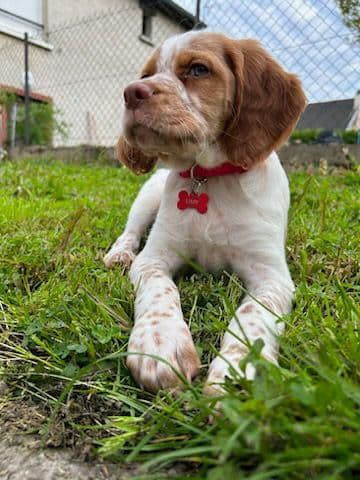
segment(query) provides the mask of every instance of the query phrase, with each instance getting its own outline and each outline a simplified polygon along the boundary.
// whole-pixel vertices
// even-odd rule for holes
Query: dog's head
[[[305,106],[306,101],[300,82],[296,76],[288,73],[254,40],[232,40],[222,35],[203,32],[190,32],[168,39],[153,54],[143,68],[140,79],[131,83],[124,91],[125,109],[123,124],[123,133],[118,144],[118,158],[136,173],[150,171],[158,157],[171,167],[183,169],[188,168],[195,162],[209,168],[226,161],[239,165],[249,166],[266,158],[271,152],[282,144],[291,132]]]

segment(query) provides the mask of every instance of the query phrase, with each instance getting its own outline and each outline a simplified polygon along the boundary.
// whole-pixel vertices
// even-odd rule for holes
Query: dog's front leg
[[[264,344],[261,354],[272,363],[277,363],[278,351],[278,342],[277,337],[283,332],[284,326],[283,322],[279,322],[279,318],[290,311],[294,286],[285,263],[278,267],[263,265],[256,265],[249,267],[245,275],[246,286],[250,294],[246,295],[231,322],[228,330],[224,336],[219,356],[211,362],[205,392],[210,393],[222,390],[222,384],[226,376],[231,377],[234,370],[241,376],[245,375],[249,379],[254,379],[255,371],[253,365],[247,364],[246,372],[240,372],[239,363],[248,353],[248,343],[252,344],[256,339],[261,338]]]
[[[154,392],[164,388],[178,387],[182,382],[174,370],[178,372],[189,381],[197,374],[200,365],[197,353],[188,327],[183,318],[178,290],[171,277],[172,272],[179,266],[180,260],[177,256],[165,251],[154,251],[148,243],[143,251],[137,256],[130,270],[130,277],[136,291],[135,310],[135,324],[130,337],[128,348],[127,364],[137,382],[145,389]],[[151,356],[161,357],[162,361]],[[142,355],[136,355],[137,351]]]
[[[135,258],[141,239],[147,227],[153,222],[158,210],[169,171],[165,169],[158,169],[142,187],[130,210],[126,226],[122,234],[118,238],[104,258],[104,262],[107,267],[112,267],[118,263],[128,268]]]

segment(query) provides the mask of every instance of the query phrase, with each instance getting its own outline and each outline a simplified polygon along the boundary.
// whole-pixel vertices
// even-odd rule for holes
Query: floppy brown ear
[[[235,97],[234,104],[223,135],[220,141],[231,163],[251,165],[266,158],[271,152],[282,144],[290,134],[306,104],[306,99],[299,80],[295,75],[285,72],[281,66],[254,40],[228,41],[227,48],[227,59],[235,77]]]
[[[135,147],[131,146],[127,141],[124,136],[121,136],[118,141],[116,149],[117,158],[121,162],[131,170],[137,175],[149,172],[154,166],[156,162],[157,158],[145,156],[140,150]]]

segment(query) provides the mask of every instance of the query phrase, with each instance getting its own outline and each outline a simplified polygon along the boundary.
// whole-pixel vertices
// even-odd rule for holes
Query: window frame
[[[142,22],[142,34],[140,34],[150,40],[152,39],[152,20],[153,14],[152,14],[146,10],[148,9],[143,9]]]
[[[38,22],[32,19],[11,11],[0,7],[0,17],[3,21],[0,25],[0,31],[7,33],[12,34],[17,37],[22,36],[27,32],[30,37],[34,37],[40,39],[42,39],[45,30],[44,25],[44,5],[43,0],[40,0],[41,16],[41,23]]]

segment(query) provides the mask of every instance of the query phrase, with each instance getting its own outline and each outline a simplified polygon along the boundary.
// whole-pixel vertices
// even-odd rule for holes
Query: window
[[[149,39],[151,39],[152,33],[152,16],[145,8],[143,11],[142,30],[142,35],[148,38]]]
[[[41,36],[43,29],[43,0],[0,0],[0,30],[2,30],[15,35],[22,35],[26,32],[28,32],[30,36]]]
[[[156,4],[157,0],[139,0],[139,5],[142,10],[142,31],[140,37],[141,40],[148,44],[152,45],[151,39],[152,35],[152,18],[156,13]]]

